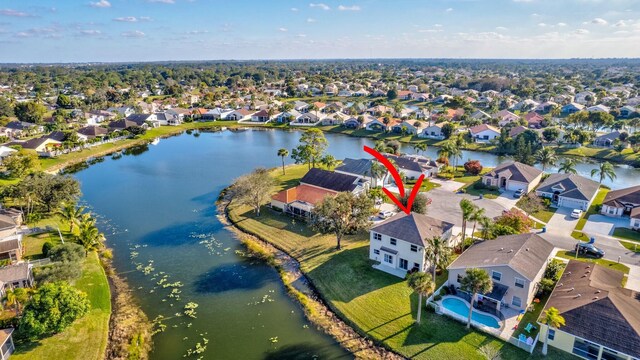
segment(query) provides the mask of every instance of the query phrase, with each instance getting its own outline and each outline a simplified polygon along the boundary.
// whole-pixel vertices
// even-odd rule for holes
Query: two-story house
[[[525,310],[533,299],[539,283],[543,276],[546,266],[554,248],[552,244],[534,233],[503,236],[475,244],[468,249],[449,265],[448,283],[458,289],[467,269],[472,268],[478,268],[486,271],[492,279],[493,289],[491,293],[482,295],[479,299],[485,305],[498,311],[505,306],[521,310]]]
[[[452,236],[453,224],[433,218],[429,216],[413,212],[409,214],[402,212],[370,228],[370,259],[380,262],[373,267],[399,277],[404,277],[409,270],[426,271],[429,265],[425,259],[425,253],[426,241],[432,238],[437,237],[449,242]]]

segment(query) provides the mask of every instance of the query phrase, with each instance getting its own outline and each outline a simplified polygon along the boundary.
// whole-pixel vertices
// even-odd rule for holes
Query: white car
[[[380,213],[379,211],[378,217],[382,219],[386,219],[392,216],[393,216],[394,213],[390,211],[381,211]]]
[[[579,209],[574,209],[571,214],[570,216],[577,219],[581,217],[583,213],[583,211]]]

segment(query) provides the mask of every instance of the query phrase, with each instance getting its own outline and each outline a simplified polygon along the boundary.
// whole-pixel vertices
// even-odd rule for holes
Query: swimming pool
[[[453,297],[447,297],[441,301],[441,305],[446,309],[452,312],[465,318],[465,320],[468,316],[469,307],[468,307],[467,303],[460,299]],[[488,315],[483,314],[475,310],[472,313],[472,321],[479,323],[492,328],[499,329],[500,325],[498,321],[495,317]]]

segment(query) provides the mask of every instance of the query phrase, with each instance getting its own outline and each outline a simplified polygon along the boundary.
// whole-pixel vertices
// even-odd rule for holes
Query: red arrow
[[[383,164],[388,170],[392,176],[397,187],[398,187],[400,194],[400,198],[405,197],[405,191],[403,182],[398,172],[388,159],[378,152],[370,147],[364,146],[364,150]],[[421,174],[411,191],[405,207],[400,200],[393,195],[388,189],[383,187],[383,192],[402,210],[408,215],[411,213],[411,209],[415,198],[417,195],[425,176]]]

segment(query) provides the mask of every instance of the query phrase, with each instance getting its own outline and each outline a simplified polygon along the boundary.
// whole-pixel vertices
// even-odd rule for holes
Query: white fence
[[[538,333],[532,343],[530,344],[519,339],[514,337],[510,337],[508,341],[512,344],[530,353],[531,354],[535,348],[536,345],[539,339],[539,333]]]

